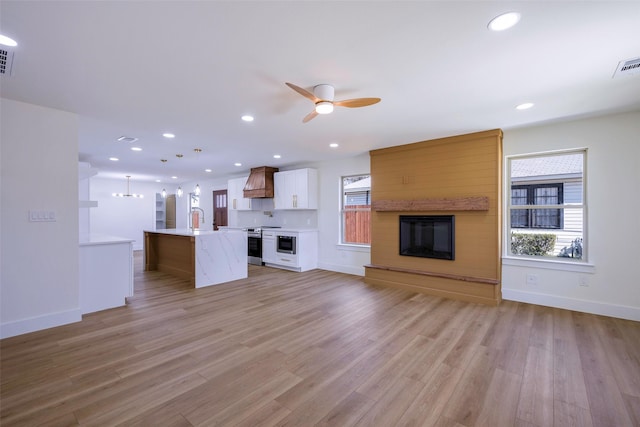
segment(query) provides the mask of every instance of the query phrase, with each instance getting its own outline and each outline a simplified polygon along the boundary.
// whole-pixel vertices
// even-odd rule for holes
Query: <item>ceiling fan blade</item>
[[[377,103],[382,100],[379,98],[355,98],[357,99],[352,99],[340,101],[334,101],[334,106],[339,106],[351,108],[362,107],[372,105]]]
[[[314,108],[308,115],[303,118],[302,122],[305,123],[311,120],[317,116],[318,114]]]
[[[321,100],[314,95],[314,94],[302,88],[291,83],[286,82],[285,84],[292,89],[302,95],[309,99],[315,103]]]

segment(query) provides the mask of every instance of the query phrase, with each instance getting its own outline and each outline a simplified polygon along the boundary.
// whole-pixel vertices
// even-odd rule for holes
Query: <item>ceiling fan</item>
[[[375,104],[380,102],[381,98],[358,98],[339,101],[334,101],[334,87],[327,84],[322,84],[314,86],[313,93],[291,83],[286,82],[286,85],[295,91],[314,102],[315,106],[314,110],[304,117],[302,121],[305,123],[316,117],[319,114],[328,114],[333,112],[334,106],[338,106],[352,108],[363,107]]]

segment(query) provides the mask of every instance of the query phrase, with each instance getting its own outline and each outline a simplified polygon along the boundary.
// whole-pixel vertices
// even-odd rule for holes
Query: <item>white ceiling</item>
[[[279,1],[14,1],[2,0],[0,7],[0,33],[18,40],[12,76],[0,76],[1,96],[76,113],[80,117],[79,159],[90,162],[104,176],[178,183],[235,174],[263,165],[278,167],[360,154],[371,149],[494,128],[510,129],[541,122],[640,109],[640,75],[612,78],[619,61],[640,56],[640,1],[515,1],[509,2],[457,1]],[[335,85],[335,98],[381,97],[381,103],[357,109],[340,108],[303,125],[302,118],[312,110],[313,103],[287,87],[287,81],[308,89],[321,82]],[[488,20],[506,11],[519,11],[523,17],[516,27],[500,33],[487,31]],[[115,141],[121,135],[136,137],[143,152],[132,152],[129,144]],[[524,101],[536,103],[531,110],[518,111],[513,108]],[[239,119],[244,113],[256,116],[249,125]],[[161,137],[163,131],[177,134],[173,141]],[[341,144],[336,150],[328,147],[332,141]],[[121,158],[118,163],[107,160],[111,156]]]

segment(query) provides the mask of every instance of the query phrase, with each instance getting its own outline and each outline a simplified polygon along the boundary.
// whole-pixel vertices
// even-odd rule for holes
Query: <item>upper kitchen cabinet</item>
[[[228,180],[227,196],[228,198],[228,209],[231,210],[243,211],[244,210],[252,210],[252,199],[244,198],[243,190],[247,181],[247,177],[242,177]]]
[[[280,210],[307,209],[317,209],[318,205],[318,181],[316,169],[305,168],[301,169],[278,172],[274,174],[274,210]]]

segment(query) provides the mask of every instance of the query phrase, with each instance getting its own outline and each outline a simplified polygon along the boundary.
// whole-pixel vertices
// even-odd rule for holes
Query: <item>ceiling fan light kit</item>
[[[320,114],[328,114],[333,112],[335,106],[354,108],[362,107],[372,105],[380,102],[381,98],[360,98],[338,101],[334,101],[334,97],[335,91],[333,86],[326,84],[315,85],[312,93],[294,84],[286,82],[285,84],[298,93],[314,102],[315,108],[302,119],[304,124]]]

